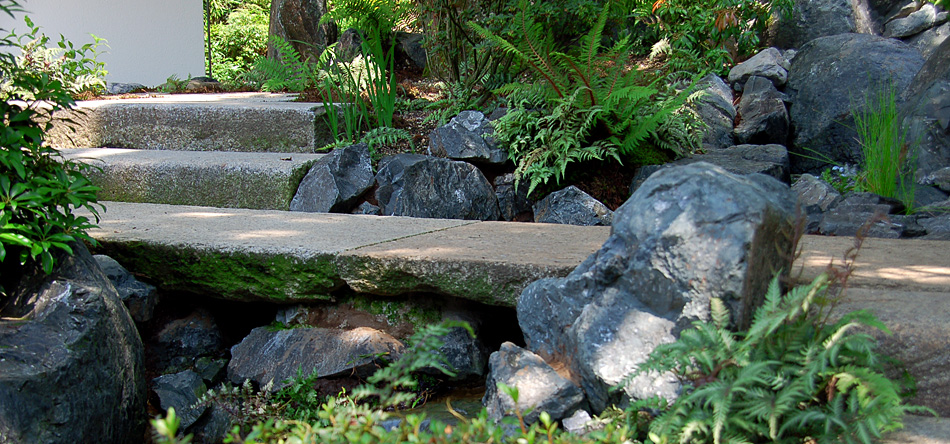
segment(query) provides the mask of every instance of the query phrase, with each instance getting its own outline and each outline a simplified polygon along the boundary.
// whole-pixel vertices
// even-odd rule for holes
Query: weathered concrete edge
[[[333,262],[344,281],[355,291],[384,296],[394,296],[415,292],[426,292],[461,298],[495,306],[515,307],[520,294],[532,281],[547,277],[564,277],[577,266],[549,266],[521,265],[489,261],[467,261],[382,258],[369,255],[360,255],[358,249],[335,257]]]
[[[147,280],[158,283],[162,289],[200,294],[227,300],[246,301],[263,301],[277,303],[289,303],[332,299],[330,293],[344,285],[332,260],[335,253],[318,254],[311,257],[299,257],[277,252],[226,251],[196,246],[163,244],[139,240],[100,240],[98,246],[92,247],[96,253],[107,254]]]

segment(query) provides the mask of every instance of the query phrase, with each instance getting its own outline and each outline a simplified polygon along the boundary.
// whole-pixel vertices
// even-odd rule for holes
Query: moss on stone
[[[164,289],[184,291],[230,300],[283,303],[331,299],[329,293],[343,284],[329,256],[304,259],[274,254],[238,252],[227,253],[203,251],[192,247],[157,245],[140,242],[104,242],[97,250],[114,258],[132,272],[144,275]]]

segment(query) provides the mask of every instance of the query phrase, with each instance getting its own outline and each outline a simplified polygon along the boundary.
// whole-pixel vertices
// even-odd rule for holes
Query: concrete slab
[[[323,154],[304,154],[170,151],[105,148],[61,150],[66,158],[83,161],[98,168],[88,170],[86,175],[100,188],[99,199],[114,201],[237,208],[287,210],[300,182],[311,166]]]
[[[904,429],[886,435],[882,444],[950,444],[950,418],[940,417],[929,417],[908,415],[904,417]]]
[[[106,209],[97,228],[88,233],[101,243],[97,251],[110,255],[129,269],[168,289],[200,293],[233,300],[264,300],[281,303],[328,298],[329,292],[343,285],[332,259],[344,251],[473,223],[468,221],[305,213],[112,202],[104,202]]]
[[[324,111],[321,104],[293,102],[293,95],[260,93],[227,93],[223,94],[145,94],[130,98],[87,101],[78,101],[76,111],[58,114],[52,131],[48,133],[51,146],[63,148],[112,147],[146,149],[209,151],[287,152],[312,153],[331,142],[332,138],[323,120]]]
[[[521,292],[528,284],[540,278],[565,276],[593,252],[599,249],[609,234],[609,227],[582,227],[565,225],[500,222],[480,222],[472,224],[348,251],[340,255],[336,261],[341,276],[350,287],[358,291],[383,295],[395,295],[418,291],[432,292],[470,299],[488,304],[514,307]]]
[[[857,256],[856,269],[849,282],[852,287],[862,287],[884,289],[900,289],[904,291],[950,292],[950,242],[946,241],[903,239],[889,239],[867,238]],[[826,268],[832,259],[840,265],[845,252],[854,245],[854,239],[847,237],[815,236],[805,236],[802,241],[802,252],[793,271],[802,271],[800,281],[809,282]]]

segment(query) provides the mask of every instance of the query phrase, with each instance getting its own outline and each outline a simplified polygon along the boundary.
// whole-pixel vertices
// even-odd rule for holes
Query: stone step
[[[545,224],[469,221],[289,212],[108,202],[99,228],[89,233],[102,244],[97,250],[111,256],[131,270],[164,287],[202,293],[233,300],[265,300],[279,303],[327,299],[331,291],[345,284],[358,291],[382,295],[393,295],[424,291],[512,308],[525,285],[539,278],[565,276],[608,239],[610,228]],[[895,334],[881,337],[883,351],[905,361],[909,373],[917,379],[917,396],[912,402],[933,408],[945,417],[950,417],[950,299],[950,256],[944,251],[950,244],[944,241],[867,239],[858,257],[846,299],[837,308],[839,312],[861,309],[871,309]],[[805,236],[795,271],[805,283],[823,271],[832,258],[840,258],[854,242],[852,238]]]
[[[79,101],[75,111],[57,114],[58,118],[49,135],[51,145],[60,148],[115,147],[153,150],[226,151],[312,153],[333,141],[323,118],[324,112],[322,104],[293,102],[295,95],[260,93],[225,93],[221,94],[144,94],[134,98]]]
[[[323,154],[248,153],[238,152],[141,150],[109,148],[78,148],[61,151],[67,159],[80,160],[97,168],[88,169],[86,175],[96,185],[100,187],[99,198],[103,200],[131,202],[208,206],[212,207],[287,210],[300,182],[310,167]]]

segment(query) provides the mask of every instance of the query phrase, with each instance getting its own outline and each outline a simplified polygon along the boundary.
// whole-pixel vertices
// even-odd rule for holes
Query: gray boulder
[[[73,243],[74,255],[57,254],[58,264],[50,276],[37,270],[24,277],[8,302],[0,311],[0,316],[5,318],[0,329],[0,443],[70,443],[89,442],[138,443],[145,434],[146,402],[142,344],[132,319],[119,299],[116,291],[82,243]],[[8,318],[23,318],[14,322]]]
[[[606,243],[565,278],[538,280],[523,291],[517,305],[517,314],[528,348],[547,359],[564,363],[579,382],[595,413],[613,401],[623,401],[609,396],[607,390],[636,368],[658,344],[669,342],[694,320],[708,319],[710,298],[722,298],[730,307],[739,326],[745,326],[774,274],[791,266],[795,200],[788,187],[771,177],[755,174],[739,177],[709,163],[700,163],[664,169],[652,175],[616,213],[611,234]],[[678,387],[672,375],[644,375],[626,389],[624,397],[642,398],[658,394],[674,396]]]
[[[502,219],[508,221],[512,221],[530,214],[533,206],[532,201],[528,198],[526,185],[515,187],[515,177],[513,173],[508,173],[496,177],[494,182],[496,195],[498,200]]]
[[[857,192],[849,195],[843,200],[823,214],[819,227],[819,233],[824,235],[843,236],[855,236],[868,223],[866,235],[870,237],[887,238],[914,237],[923,233],[923,229],[916,224],[915,218],[902,216],[896,213],[904,211],[904,205],[899,201],[867,192]]]
[[[315,162],[301,182],[290,204],[290,211],[313,212],[349,212],[360,197],[372,187],[374,179],[371,158],[368,145],[362,143],[334,150]]]
[[[494,130],[489,120],[485,118],[483,113],[476,111],[463,111],[444,125],[437,128],[429,134],[428,155],[485,164],[504,164],[508,159],[507,151],[497,146],[491,136]]]
[[[442,337],[443,345],[439,348],[439,352],[446,360],[455,374],[453,377],[448,377],[440,372],[437,373],[438,377],[447,379],[451,381],[465,381],[482,380],[487,372],[487,364],[489,357],[489,350],[480,339],[471,335],[463,328],[458,327],[452,329],[449,334]]]
[[[559,420],[566,417],[578,409],[584,408],[584,396],[579,387],[559,374],[539,356],[510,342],[506,342],[501,345],[500,350],[492,353],[489,361],[490,373],[486,383],[486,392],[482,401],[490,418],[497,421],[516,410],[523,414],[530,408],[532,410],[524,416],[526,424],[536,423],[542,411],[549,413],[553,420]],[[516,405],[512,398],[498,388],[499,382],[518,389],[518,401]]]
[[[940,45],[950,36],[950,23],[947,23],[930,29],[904,40],[905,42],[919,50],[925,59],[929,59]]]
[[[740,100],[738,108],[740,120],[734,131],[736,142],[740,144],[787,144],[790,124],[784,95],[777,90],[771,81],[763,77],[751,76],[745,83],[743,96]]]
[[[550,194],[536,203],[533,207],[535,222],[565,224],[584,226],[608,226],[612,223],[613,212],[602,203],[573,185],[563,189]]]
[[[729,84],[737,91],[742,91],[749,78],[755,76],[768,79],[775,87],[781,87],[786,83],[790,64],[778,48],[771,47],[763,50],[744,62],[738,64],[731,69],[728,75]]]
[[[228,366],[228,379],[235,384],[240,384],[249,379],[263,388],[276,391],[288,385],[285,381],[296,376],[299,368],[306,376],[315,371],[323,378],[354,372],[362,377],[369,377],[377,367],[376,358],[377,354],[388,354],[388,359],[396,359],[403,349],[402,344],[388,334],[366,327],[344,330],[317,328],[300,328],[277,330],[267,327],[260,327],[252,330],[250,334],[231,349],[232,358]]]
[[[498,220],[500,216],[497,198],[489,182],[477,168],[468,163],[423,155],[409,154],[399,154],[384,158],[380,163],[379,171],[376,176],[377,186],[376,197],[383,215],[435,218],[479,220]]]
[[[321,17],[328,12],[326,0],[272,0],[270,5],[269,36],[276,36],[291,44],[305,60],[309,59],[315,62],[323,50],[331,43],[336,41],[338,32],[337,25],[332,21],[321,23]],[[273,45],[268,44],[267,57],[275,60],[278,56],[278,52]]]
[[[423,43],[425,35],[421,33],[401,32],[395,33],[396,44],[396,48],[398,52],[398,57],[405,60],[411,61],[413,66],[424,71],[427,65],[427,55]]]
[[[935,171],[926,176],[923,182],[926,184],[935,186],[944,192],[950,193],[950,167],[945,167]]]
[[[811,41],[818,38],[847,33],[880,34],[881,27],[880,23],[872,18],[872,9],[868,7],[868,2],[847,0],[795,0],[791,17],[780,17],[771,24],[769,44],[781,48],[799,48]]]
[[[709,74],[697,82],[697,90],[702,92],[700,98],[694,102],[692,106],[701,119],[707,126],[702,139],[703,146],[707,149],[720,149],[734,145],[733,132],[734,123],[737,112],[733,102],[733,95],[732,91],[721,78],[713,74]]]
[[[710,150],[705,153],[700,153],[661,166],[645,166],[638,170],[631,184],[630,191],[632,195],[645,180],[657,171],[671,167],[687,165],[699,162],[706,162],[720,167],[733,174],[741,175],[754,174],[764,174],[775,178],[784,183],[789,183],[790,179],[789,157],[786,147],[776,144],[768,145],[739,145],[717,150]]]
[[[198,309],[181,318],[174,319],[163,326],[156,334],[151,344],[150,358],[153,366],[163,373],[169,373],[181,371],[192,367],[197,359],[201,357],[216,357],[225,353],[225,348],[223,336],[212,315],[206,309]]]
[[[139,281],[121,265],[109,256],[103,255],[94,255],[95,260],[116,289],[120,299],[124,303],[133,319],[138,322],[145,322],[150,320],[159,301],[159,296],[155,286]]]
[[[381,208],[368,202],[363,202],[355,208],[352,212],[352,214],[371,215],[380,215]]]
[[[911,13],[905,17],[892,20],[887,23],[884,28],[883,36],[893,38],[903,38],[915,35],[947,21],[947,12],[941,11],[932,3],[925,3],[916,11]]]
[[[117,95],[143,91],[147,90],[147,86],[137,83],[125,83],[107,82],[106,89],[109,94],[113,94]]]
[[[798,196],[798,201],[806,217],[806,233],[814,233],[818,232],[821,219],[824,213],[844,199],[836,189],[826,182],[810,174],[802,174],[797,181],[793,184],[791,188]]]
[[[903,123],[907,130],[907,141],[919,141],[917,164],[918,166],[917,175],[918,179],[925,178],[936,171],[950,166],[950,40],[946,40],[938,47],[912,80],[909,87],[903,92],[904,106],[902,110],[906,116]]]
[[[361,54],[363,40],[358,30],[350,28],[340,34],[340,36],[336,43],[336,45],[333,49],[336,60],[340,62],[347,63],[351,62],[356,56]]]
[[[178,373],[163,375],[152,380],[152,390],[159,399],[161,409],[164,413],[169,408],[175,408],[176,416],[181,420],[180,430],[185,430],[197,421],[208,408],[208,405],[199,405],[198,400],[208,389],[200,375],[188,369]]]
[[[863,98],[890,83],[898,92],[905,89],[923,65],[923,59],[915,49],[897,40],[862,34],[843,34],[815,39],[804,46],[793,60],[786,91],[791,103],[790,116],[794,130],[792,152],[811,157],[825,157],[840,164],[860,164],[863,157],[854,127],[853,109],[863,104]],[[792,156],[792,173],[816,172],[824,163],[802,156]]]

